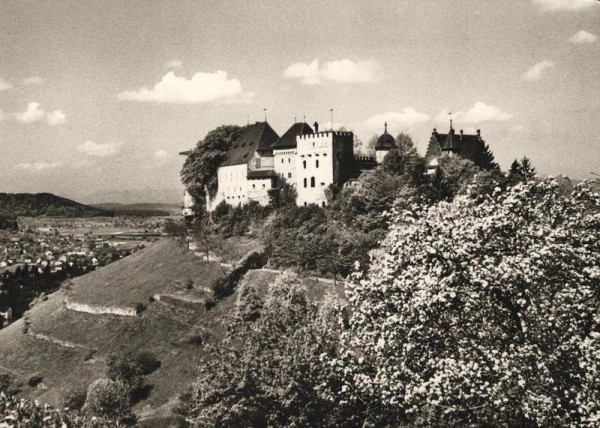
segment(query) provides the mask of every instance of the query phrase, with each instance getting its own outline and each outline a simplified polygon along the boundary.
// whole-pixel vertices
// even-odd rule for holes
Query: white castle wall
[[[269,202],[268,190],[272,188],[272,181],[270,178],[248,179],[248,164],[241,164],[222,167],[218,168],[218,188],[215,197],[208,202],[208,210],[212,211],[223,201],[233,206],[247,203],[252,200],[258,201],[262,205],[267,205]],[[263,158],[263,164],[268,164],[273,158]]]
[[[376,162],[379,164],[381,164],[386,155],[388,154],[389,150],[376,150],[375,156],[376,158]]]
[[[286,179],[288,183],[292,184],[296,182],[296,167],[297,169],[296,160],[297,154],[294,148],[279,150],[273,150],[274,156],[274,168],[276,173],[280,176]]]
[[[298,193],[297,205],[301,205],[316,204],[322,207],[326,202],[325,190],[328,186],[333,183],[334,174],[333,149],[333,133],[329,132],[321,132],[321,133],[302,135],[297,137],[296,178],[295,182]]]

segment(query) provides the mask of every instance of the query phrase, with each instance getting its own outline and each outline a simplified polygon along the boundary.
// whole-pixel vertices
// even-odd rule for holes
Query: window
[[[311,187],[315,187],[315,177],[311,177]]]
[[[292,178],[292,173],[290,172],[288,172],[288,178]]]
[[[319,168],[319,161],[317,158],[316,163],[316,168]]]
[[[307,185],[307,178],[304,178],[304,186],[306,189]]]
[[[263,190],[266,186],[265,184],[262,184],[262,185]]]
[[[255,184],[252,184],[252,188],[255,189]]]
[[[306,160],[304,160],[303,163],[303,168],[306,169]]]
[[[304,202],[304,206],[306,207],[307,206],[307,202]]]
[[[291,163],[291,158],[288,158],[288,163]]]
[[[282,163],[284,163],[284,159],[282,157],[281,162]]]
[[[322,201],[322,207],[325,207],[325,201]]]

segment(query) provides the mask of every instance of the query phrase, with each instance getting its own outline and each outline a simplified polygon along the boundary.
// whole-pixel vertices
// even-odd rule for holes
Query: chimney
[[[463,135],[463,131],[461,128],[460,133],[461,137]]]
[[[314,132],[317,133],[319,132],[319,127],[318,129],[319,125],[318,122],[315,121],[313,125],[314,127]]]
[[[433,132],[434,134],[437,133],[437,128],[433,128]]]
[[[480,129],[477,129],[476,131],[478,136],[480,136]]]

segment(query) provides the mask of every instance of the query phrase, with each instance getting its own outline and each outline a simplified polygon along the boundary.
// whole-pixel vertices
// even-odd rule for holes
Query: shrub
[[[143,386],[143,379],[144,373],[136,358],[136,355],[132,353],[119,353],[110,355],[107,362],[107,375],[110,380],[121,382],[130,391],[132,395],[141,390]]]
[[[39,385],[42,382],[43,378],[42,376],[38,374],[33,374],[28,380],[28,385],[31,387],[35,387]]]
[[[87,392],[87,387],[75,387],[68,391],[65,396],[64,403],[64,407],[73,410],[81,410],[86,402]]]
[[[12,382],[12,379],[9,373],[0,373],[0,392],[4,391],[8,391],[9,388]]]
[[[129,391],[127,387],[123,382],[105,378],[100,378],[92,383],[87,390],[85,405],[85,410],[96,416],[122,417],[130,414],[130,406]]]

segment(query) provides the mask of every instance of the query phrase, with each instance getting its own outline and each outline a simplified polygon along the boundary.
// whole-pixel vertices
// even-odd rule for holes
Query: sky
[[[90,202],[98,193],[151,190],[180,191],[179,172],[184,159],[177,153],[192,147],[216,126],[267,120],[281,136],[294,121],[320,122],[320,129],[329,129],[333,110],[333,126],[353,130],[362,141],[382,132],[386,120],[390,133],[407,132],[412,136],[423,155],[433,128],[446,133],[452,116],[455,129],[473,133],[478,128],[504,170],[515,158],[529,157],[541,175],[565,174],[575,179],[594,178],[600,171],[600,2],[596,0],[444,0],[369,1],[349,0],[306,1],[270,0],[217,1],[107,0],[0,0],[0,192],[49,192]]]

